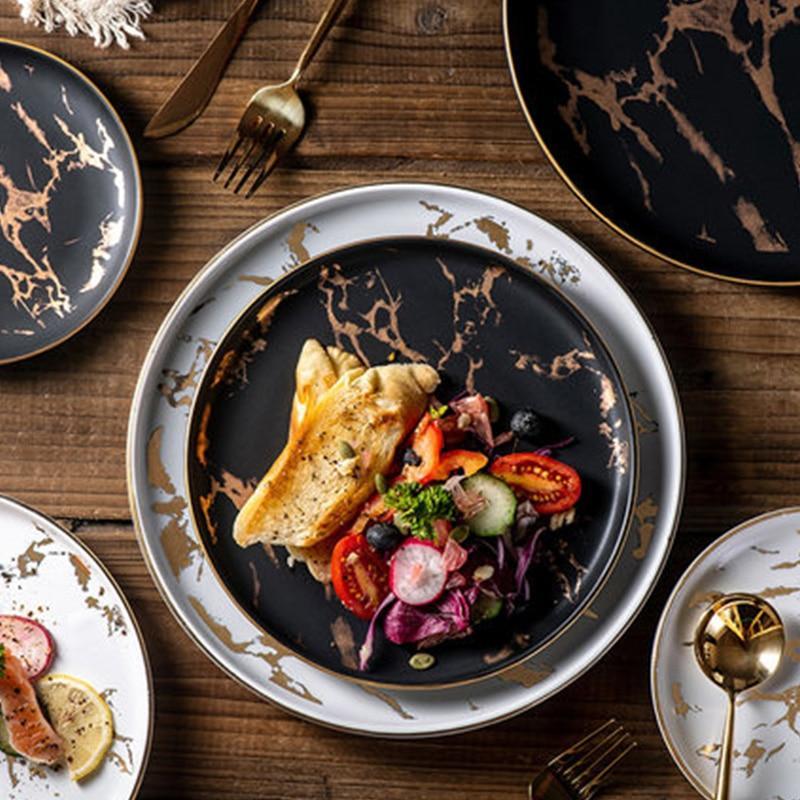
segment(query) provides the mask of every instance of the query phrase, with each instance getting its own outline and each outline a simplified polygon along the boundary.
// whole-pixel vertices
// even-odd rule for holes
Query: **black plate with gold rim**
[[[800,67],[800,2],[771,3],[758,0],[597,0],[503,0],[507,53],[519,99],[537,138],[555,167],[580,198],[602,219],[638,245],[678,265],[731,280],[779,285],[800,283],[800,86],[795,78]]]
[[[186,444],[191,511],[210,563],[234,600],[265,632],[302,657],[328,671],[390,686],[418,687],[461,683],[490,675],[537,651],[579,616],[601,584],[620,551],[630,517],[636,473],[635,434],[626,392],[609,352],[589,324],[554,287],[525,268],[481,248],[454,242],[413,237],[361,243],[315,259],[276,282],[237,319],[214,351],[196,392]],[[306,338],[341,346],[370,364],[414,360],[436,365],[443,382],[438,396],[444,401],[469,385],[496,398],[506,413],[530,404],[550,420],[554,437],[575,436],[575,443],[559,455],[580,471],[585,486],[577,526],[546,535],[543,561],[533,571],[534,600],[519,617],[491,625],[471,637],[437,647],[435,667],[421,673],[408,666],[411,650],[380,640],[373,666],[366,675],[355,668],[354,656],[368,626],[344,610],[330,591],[312,579],[303,565],[289,566],[283,548],[239,548],[231,536],[237,509],[285,445],[294,387],[294,368]]]
[[[28,46],[0,39],[0,363],[12,362],[44,351],[67,339],[89,322],[110,299],[126,272],[137,243],[141,220],[141,185],[136,157],[124,126],[107,100],[85,76],[57,57]]]

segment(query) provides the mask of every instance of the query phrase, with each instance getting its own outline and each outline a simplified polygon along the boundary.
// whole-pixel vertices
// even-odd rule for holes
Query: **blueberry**
[[[515,412],[512,416],[510,422],[510,428],[513,433],[520,437],[534,441],[541,439],[545,426],[543,419],[531,408],[524,408]]]
[[[405,537],[398,528],[391,524],[387,523],[373,523],[367,527],[365,534],[368,543],[378,552],[387,552],[397,547]]]
[[[417,466],[422,463],[422,459],[413,449],[409,447],[404,451],[402,460],[405,465],[413,466]]]

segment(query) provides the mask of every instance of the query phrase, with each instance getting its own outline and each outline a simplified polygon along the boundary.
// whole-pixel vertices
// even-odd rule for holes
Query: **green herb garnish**
[[[5,646],[2,644],[0,644],[0,678],[5,678]]]
[[[429,413],[432,419],[440,419],[446,415],[449,409],[448,405],[441,405],[439,406],[431,406],[429,409]]]
[[[455,521],[457,517],[457,509],[450,493],[440,485],[423,486],[416,482],[395,484],[384,496],[384,504],[396,511],[395,522],[401,530],[406,530],[419,539],[432,540],[435,536],[432,523],[438,519]]]

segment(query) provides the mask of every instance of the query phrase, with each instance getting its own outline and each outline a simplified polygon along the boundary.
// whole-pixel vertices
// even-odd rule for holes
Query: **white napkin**
[[[49,32],[63,26],[70,35],[81,33],[91,36],[98,47],[107,47],[114,42],[124,48],[129,48],[128,37],[144,38],[140,25],[143,19],[151,13],[152,8],[150,0],[17,0],[20,7],[23,20],[44,26],[45,30]]]

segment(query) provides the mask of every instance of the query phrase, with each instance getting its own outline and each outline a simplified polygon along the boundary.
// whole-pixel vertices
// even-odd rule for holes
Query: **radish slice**
[[[53,660],[55,649],[52,637],[46,628],[34,620],[19,616],[11,615],[0,615],[0,642],[9,648],[21,663],[28,679],[32,681],[36,679],[46,672]]]
[[[390,564],[390,586],[393,593],[403,602],[413,606],[420,606],[433,602],[439,598],[444,591],[447,575],[443,555],[433,544],[409,538],[395,553]]]

